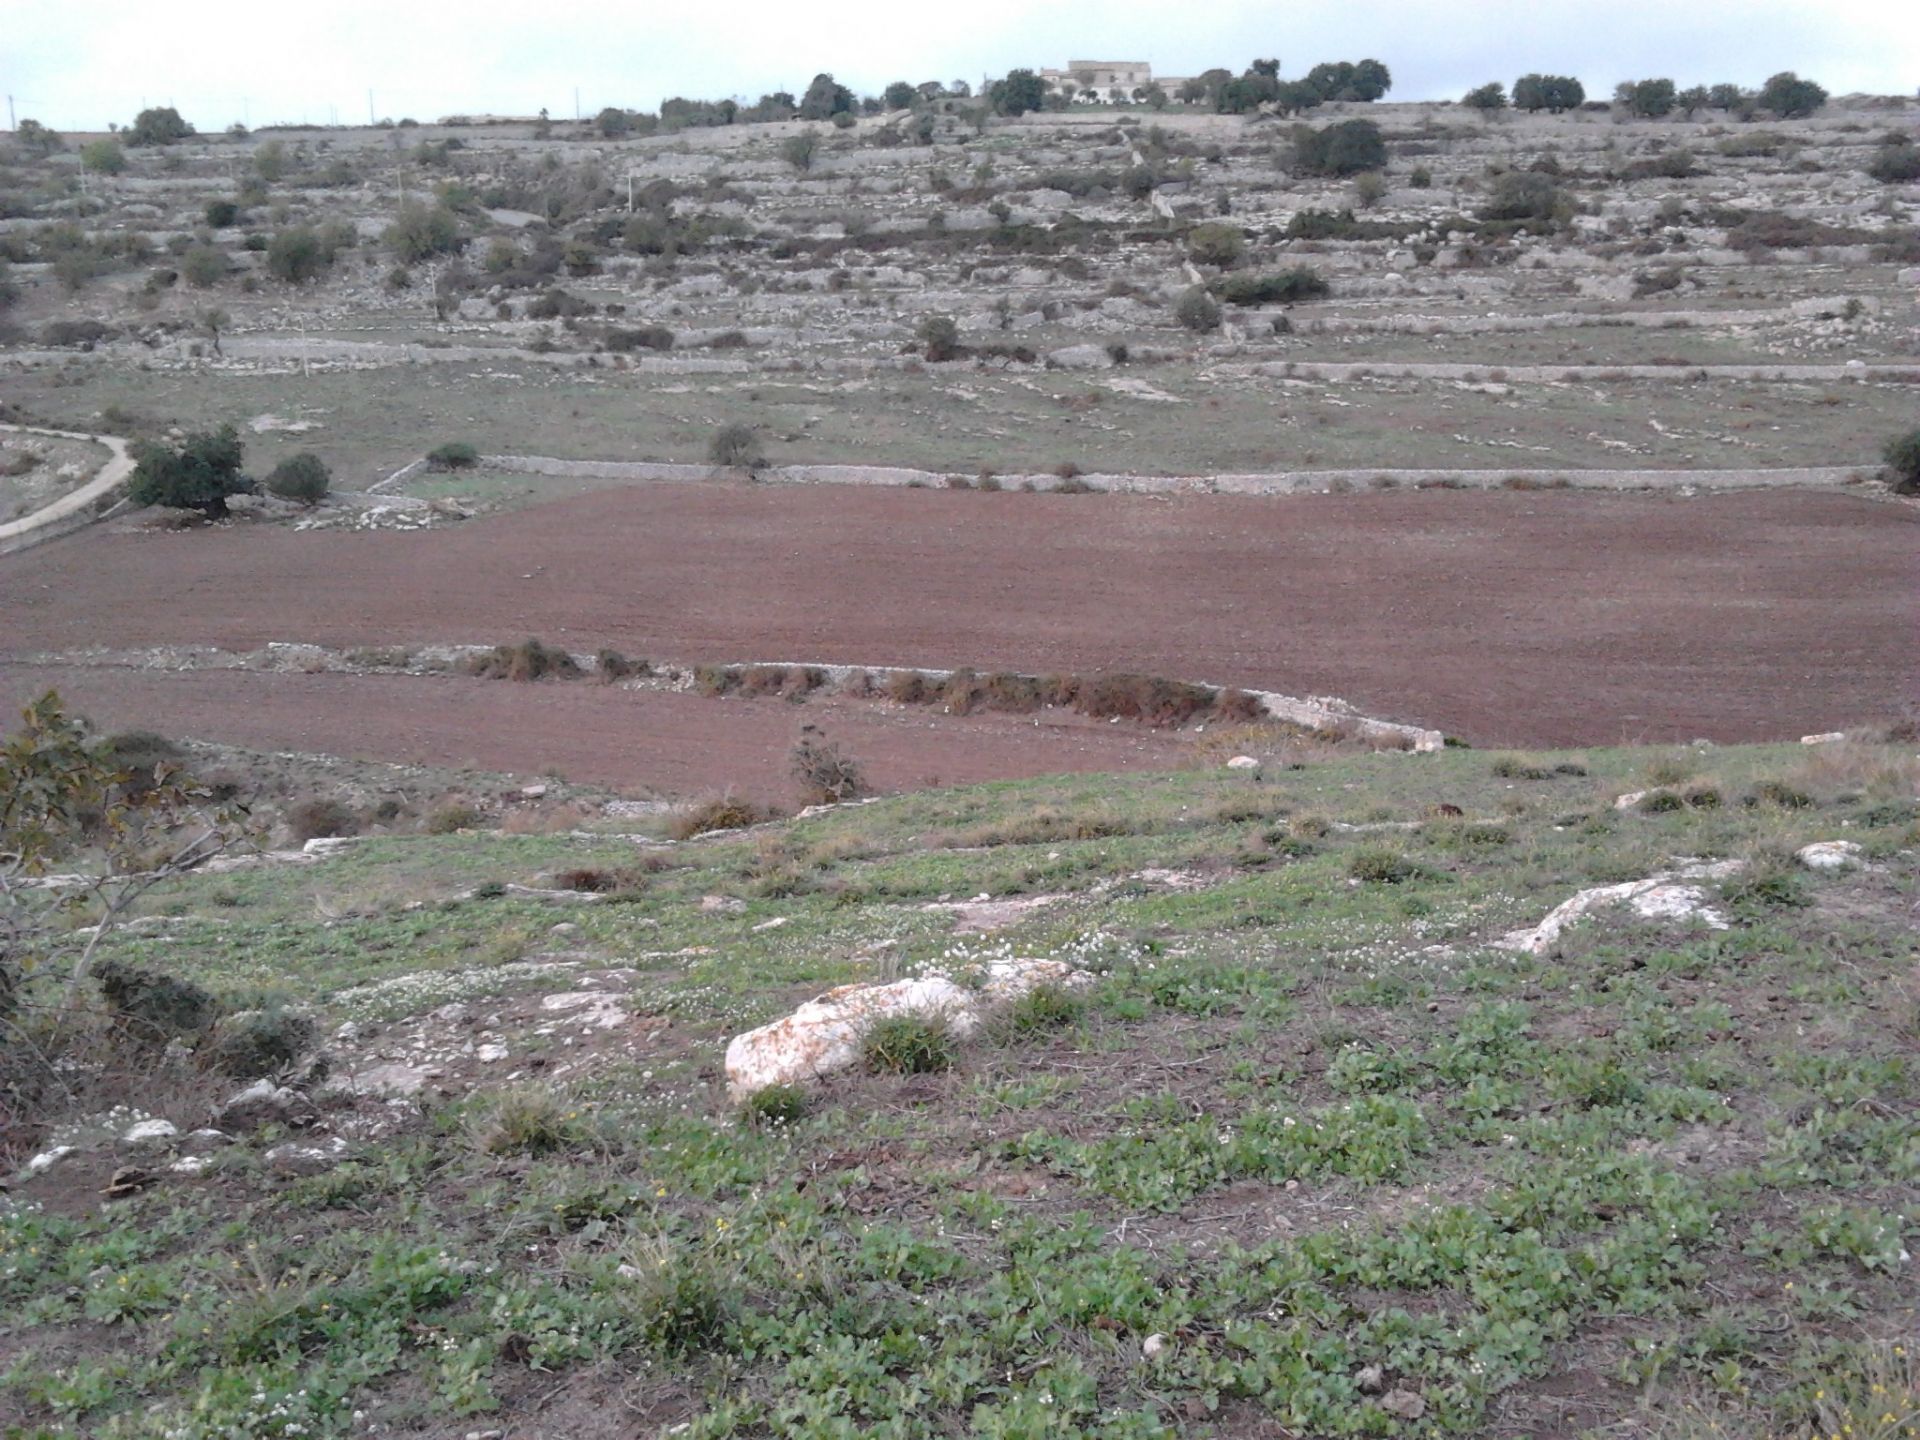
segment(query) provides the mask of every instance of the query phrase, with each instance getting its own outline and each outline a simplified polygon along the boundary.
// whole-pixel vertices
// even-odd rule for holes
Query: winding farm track
[[[28,515],[0,524],[0,551],[9,548],[14,542],[26,540],[90,509],[96,502],[115,491],[131,477],[135,466],[125,441],[117,436],[84,434],[27,426],[0,424],[0,429],[13,433],[36,435],[95,443],[109,449],[110,457],[99,473],[85,484]]]
[[[420,533],[237,527],[170,533],[88,531],[0,563],[0,702],[12,704],[55,682],[113,726],[143,725],[240,743],[532,771],[549,764],[611,783],[778,789],[792,733],[812,706],[457,679],[47,667],[31,657],[83,648],[204,644],[242,651],[283,639],[338,646],[543,639],[571,647],[727,661],[795,654],[829,662],[1060,671],[1134,670],[1348,699],[1366,712],[1440,727],[1480,745],[1579,745],[1640,741],[1784,739],[1890,715],[1916,700],[1920,511],[1835,492],[1762,491],[1694,497],[1570,492],[1408,492],[1302,497],[1059,495],[715,482],[628,486]],[[1170,739],[1132,730],[977,716],[972,724],[853,702],[825,713],[877,775],[904,784],[1085,768],[1157,768],[1173,762]]]

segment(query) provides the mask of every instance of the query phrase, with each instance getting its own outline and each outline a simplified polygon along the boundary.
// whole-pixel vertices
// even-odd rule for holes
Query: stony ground
[[[1914,1265],[1920,1217],[1915,1081],[1915,764],[1910,743],[1377,757],[926,792],[674,846],[641,834],[467,834],[374,839],[171,884],[103,954],[205,984],[226,1006],[312,1017],[329,1064],[242,1097],[191,1059],[130,1052],[69,1071],[73,1102],[7,1138],[14,1173],[0,1199],[0,1428],[55,1437],[1000,1435],[1005,1436],[1905,1436],[1920,1419]],[[1007,1011],[959,1047],[931,1041],[919,1073],[849,1073],[737,1110],[720,1082],[725,1041],[833,985],[975,970],[1005,956],[1058,958],[1092,980]],[[1666,893],[1665,919],[1604,906],[1547,944],[1504,949],[1575,895],[1689,862],[1726,862]],[[1858,846],[1836,871],[1805,869],[1798,848],[1836,839]]]

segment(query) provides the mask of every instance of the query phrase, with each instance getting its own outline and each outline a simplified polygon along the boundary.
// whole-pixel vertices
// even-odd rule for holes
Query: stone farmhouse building
[[[1090,103],[1132,100],[1138,92],[1156,83],[1173,99],[1185,77],[1155,77],[1150,63],[1143,60],[1071,60],[1064,69],[1043,68],[1037,73],[1049,91],[1057,91],[1072,85],[1075,100]]]

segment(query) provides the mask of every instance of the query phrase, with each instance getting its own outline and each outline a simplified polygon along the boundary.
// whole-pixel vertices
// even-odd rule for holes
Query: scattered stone
[[[1057,960],[1019,959],[990,962],[978,986],[963,986],[942,975],[883,984],[841,986],[804,1005],[789,1016],[733,1038],[726,1052],[725,1068],[730,1094],[737,1101],[769,1085],[805,1083],[856,1065],[865,1031],[879,1020],[900,1016],[939,1017],[961,1037],[971,1033],[990,1009],[1016,1000],[1044,984],[1079,988],[1092,978]]]
[[[1863,849],[1858,843],[1843,840],[1809,843],[1795,853],[1800,864],[1808,869],[1823,872],[1833,872],[1857,867],[1862,864]]]
[[[1833,731],[1807,735],[1800,738],[1800,743],[1807,746],[1840,742],[1846,740],[1846,733],[1842,731]]]
[[[1255,757],[1244,755],[1236,755],[1227,761],[1227,768],[1235,770],[1256,771],[1261,768],[1260,761]]]
[[[296,1125],[309,1124],[317,1112],[309,1099],[298,1092],[262,1078],[238,1092],[215,1110],[215,1123],[224,1130],[247,1131],[272,1123]]]
[[[121,1143],[126,1146],[137,1147],[159,1146],[172,1142],[179,1134],[177,1127],[172,1122],[162,1119],[150,1119],[134,1124],[121,1137]]]
[[[210,1162],[208,1157],[199,1155],[187,1155],[174,1160],[168,1168],[169,1173],[191,1177],[199,1175],[204,1172]]]
[[[714,895],[707,895],[702,897],[699,908],[702,913],[722,913],[733,914],[742,912],[746,909],[745,902],[736,898]]]
[[[1378,1394],[1385,1388],[1384,1368],[1377,1364],[1362,1367],[1354,1376],[1356,1386],[1362,1394]]]
[[[1535,927],[1513,931],[1493,942],[1494,947],[1538,955],[1546,953],[1568,928],[1596,911],[1624,904],[1642,918],[1662,920],[1696,919],[1715,929],[1728,929],[1730,923],[1723,914],[1709,905],[1703,887],[1686,881],[1725,878],[1741,869],[1743,862],[1735,860],[1691,865],[1636,881],[1582,890],[1553,910]]]
[[[340,1136],[330,1136],[318,1142],[288,1142],[272,1147],[262,1156],[268,1165],[283,1174],[308,1175],[321,1173],[334,1167],[344,1159],[349,1150],[348,1142]]]
[[[430,1080],[441,1073],[438,1067],[410,1065],[394,1062],[373,1066],[358,1072],[342,1082],[342,1088],[357,1094],[408,1097],[419,1093]]]
[[[1384,1396],[1380,1402],[1381,1408],[1395,1417],[1411,1421],[1420,1419],[1425,1413],[1426,1407],[1424,1399],[1419,1393],[1402,1389],[1397,1389]]]
[[[1617,797],[1613,803],[1613,808],[1620,811],[1632,810],[1653,791],[1647,790],[1641,790],[1625,793]]]
[[[1153,1333],[1146,1337],[1141,1348],[1143,1357],[1149,1360],[1156,1359],[1165,1352],[1169,1344],[1168,1338],[1163,1333]]]
[[[35,1176],[45,1173],[65,1158],[77,1152],[77,1147],[70,1145],[57,1145],[46,1151],[34,1156],[27,1162],[26,1173],[30,1176]]]
[[[482,1063],[497,1063],[507,1058],[509,1053],[507,1045],[497,1043],[486,1043],[479,1046],[475,1053],[475,1058]]]

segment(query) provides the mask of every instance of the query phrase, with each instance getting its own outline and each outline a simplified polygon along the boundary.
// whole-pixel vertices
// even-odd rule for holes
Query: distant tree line
[[[1748,120],[1763,111],[1780,118],[1800,118],[1813,114],[1825,104],[1829,95],[1824,88],[1789,71],[1772,76],[1757,92],[1733,84],[1695,85],[1681,90],[1670,77],[1622,81],[1615,88],[1612,107],[1642,118],[1663,118],[1677,111],[1687,118],[1711,108]],[[1510,107],[1531,112],[1546,110],[1556,115],[1586,105],[1586,92],[1576,78],[1537,74],[1524,75],[1514,82],[1511,97],[1500,81],[1489,82],[1466,92],[1461,103],[1489,114]]]

